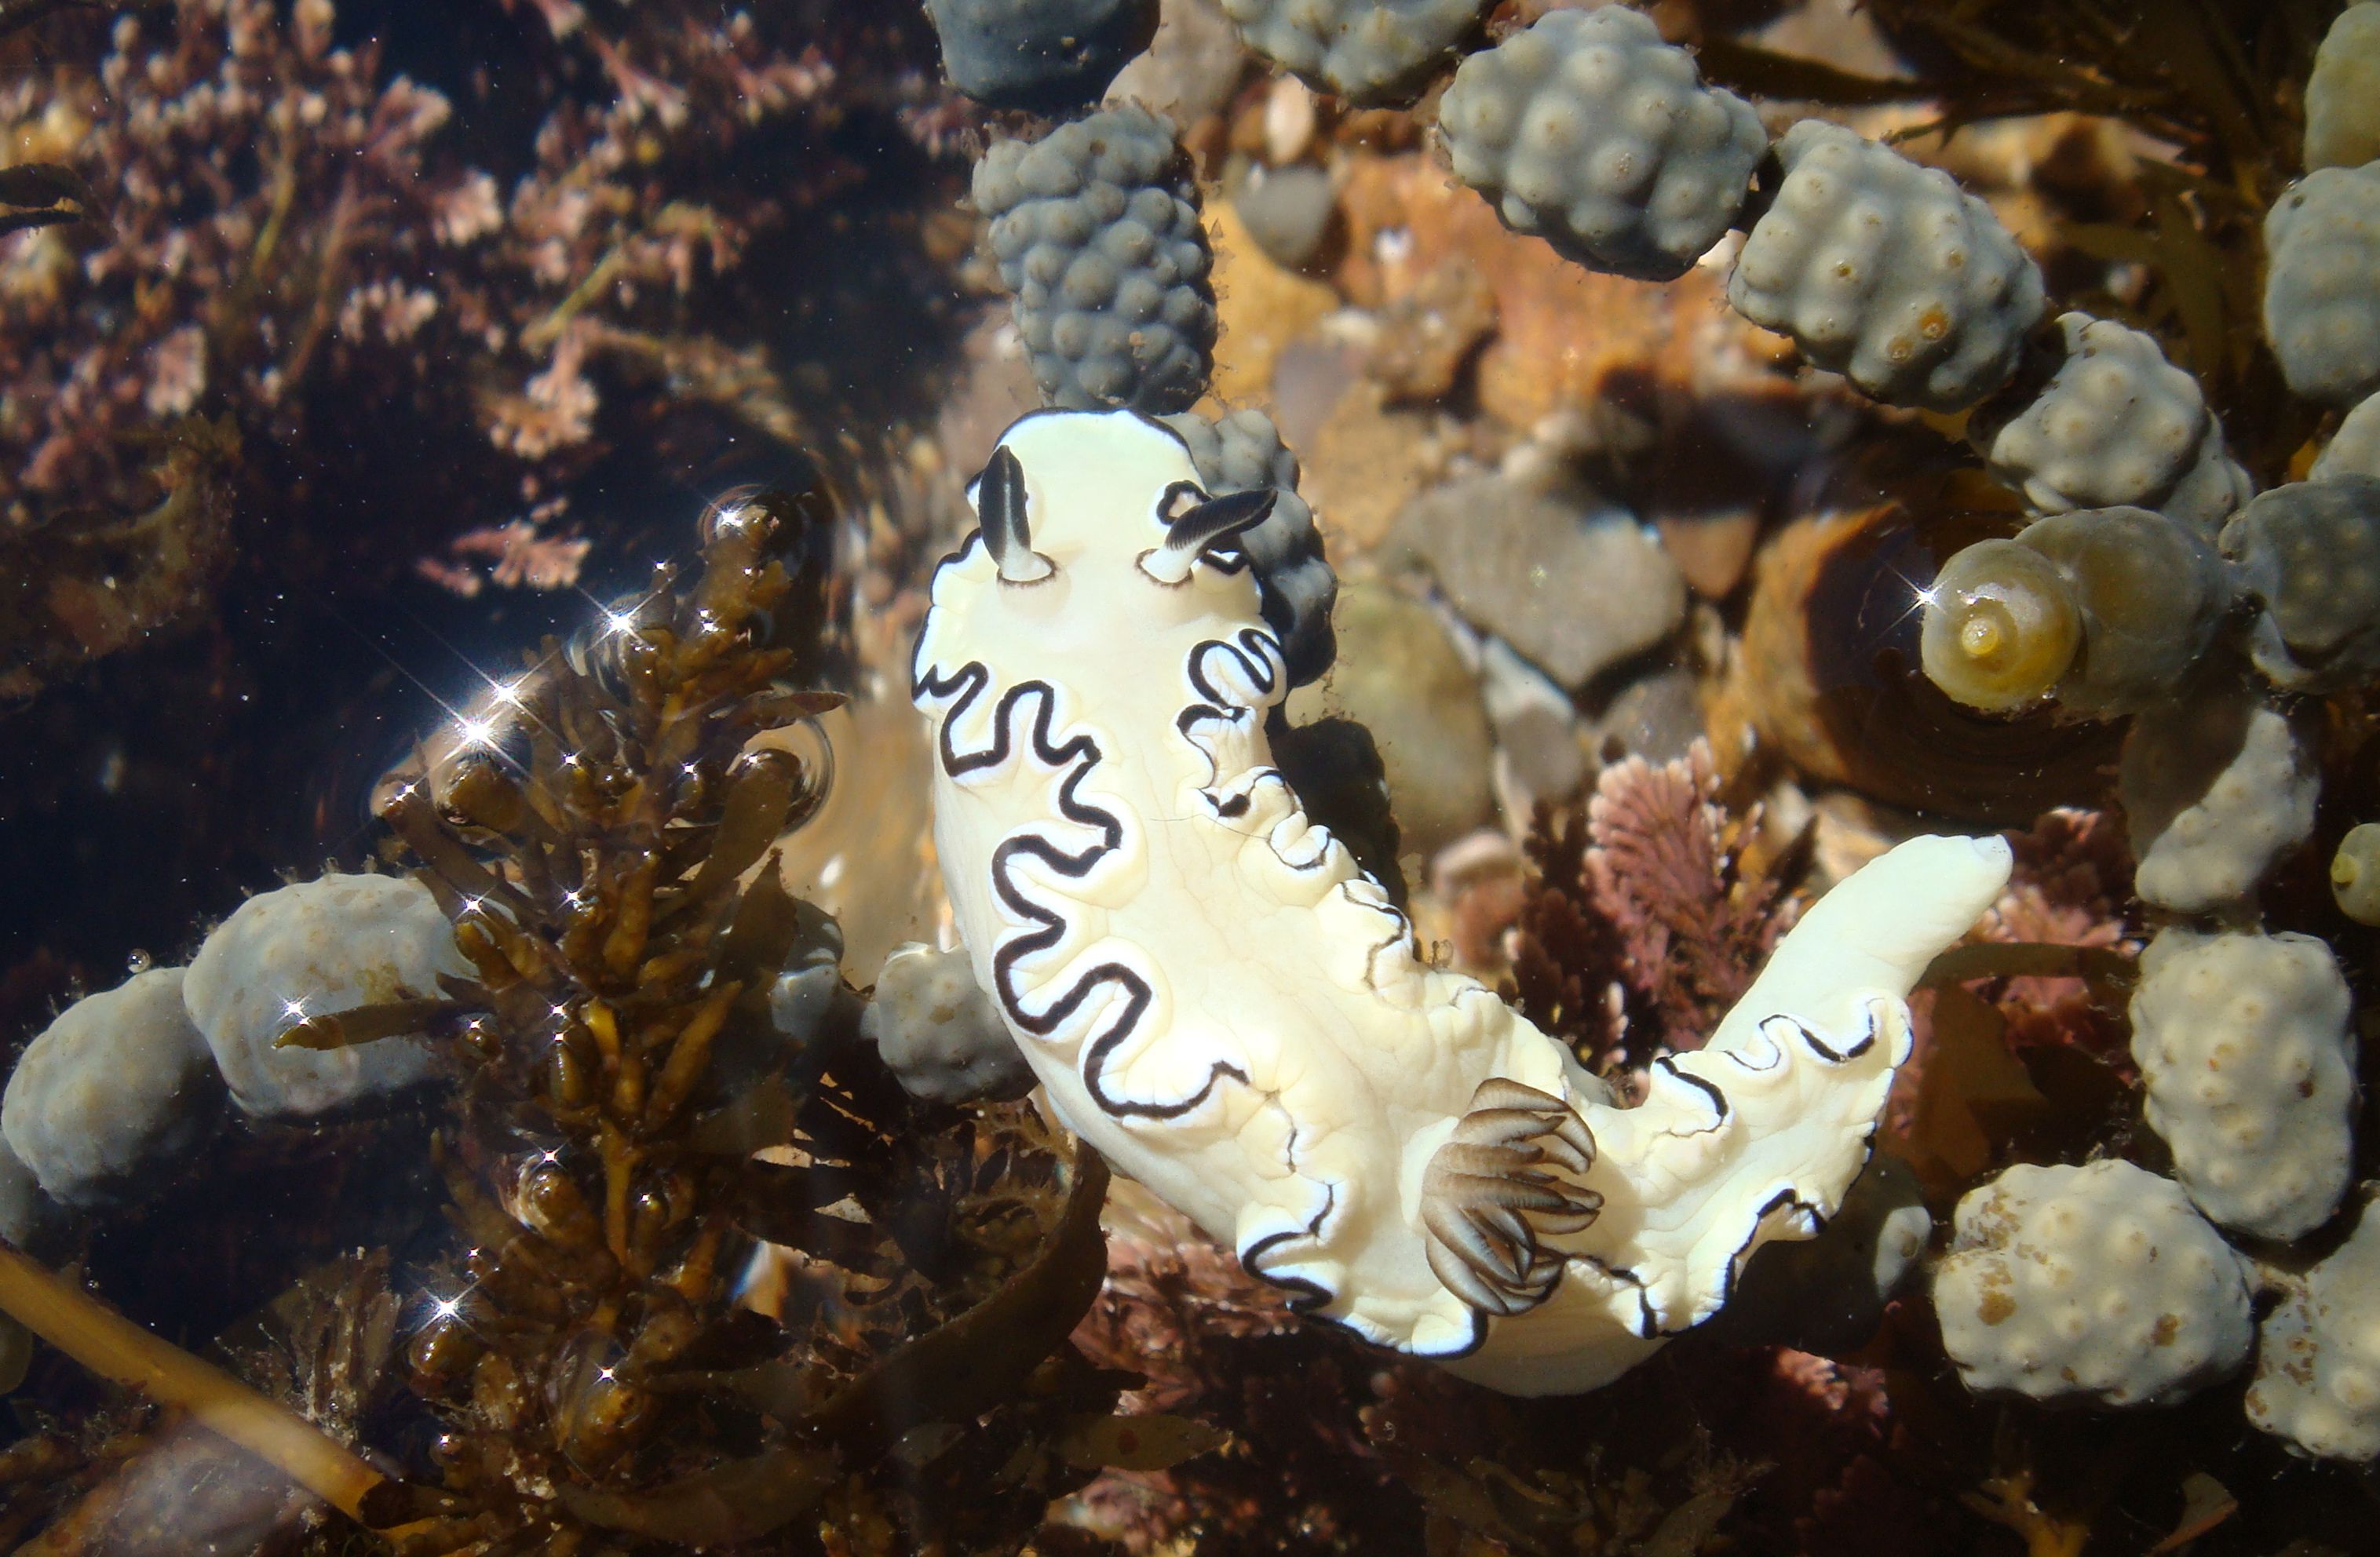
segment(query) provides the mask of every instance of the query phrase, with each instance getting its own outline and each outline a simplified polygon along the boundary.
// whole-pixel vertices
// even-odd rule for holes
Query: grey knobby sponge
[[[990,997],[979,987],[966,950],[940,951],[919,943],[905,943],[890,952],[878,977],[873,997],[860,1021],[860,1030],[909,1093],[923,1100],[948,1104],[1023,1096],[1033,1086],[1033,1074]]]
[[[1556,250],[1595,270],[1662,282],[1681,275],[1734,223],[1744,203],[1753,169],[1766,151],[1768,140],[1752,106],[1730,93],[1703,85],[1692,56],[1662,41],[1655,25],[1640,13],[1613,7],[1591,12],[1555,10],[1497,46],[1465,58],[1439,104],[1439,124],[1456,175],[1487,197],[1511,228],[1544,237]]]
[[[426,887],[412,878],[363,875],[333,875],[252,897],[209,935],[189,965],[183,985],[185,1004],[239,1106],[250,1115],[270,1117],[310,1117],[419,1083],[432,1073],[432,1056],[424,1044],[397,1037],[326,1051],[275,1046],[278,1037],[300,1020],[370,1004],[442,996],[441,974],[467,976],[474,972],[456,949],[452,926]]]
[[[2294,691],[2326,692],[2347,689],[2380,674],[2380,477],[2341,474],[2276,488],[2254,499],[2225,525],[2218,544],[2232,563],[2239,589],[2263,607],[2250,631],[2250,652],[2256,668],[2277,684]]]
[[[2200,684],[2139,715],[2127,737],[2119,765],[2119,795],[2138,865],[2134,887],[2144,901],[2177,911],[2201,912],[2246,902],[2276,863],[2301,845],[2312,832],[2321,780],[2314,720],[2275,706],[2265,693],[2247,685]]]
[[[86,1206],[120,1199],[137,1199],[178,1155],[202,1141],[221,1116],[223,1085],[205,1044],[183,1005],[184,969],[142,972],[117,988],[85,997],[67,1008],[23,1051],[0,1099],[0,1134],[52,1199],[67,1206]]]
[[[1460,44],[1475,32],[1489,0],[1222,0],[1222,8],[1250,49],[1315,86],[1361,106],[1411,103]]]
[[[2372,282],[2380,270],[2380,163],[2317,169],[2286,190],[2267,213],[2264,230],[2268,264],[2264,307],[2265,329],[2291,390],[2308,399],[2347,407],[2380,388],[2380,291]]]
[[[2262,1325],[2256,1373],[2246,1395],[2245,1411],[2251,1423],[2311,1455],[2359,1462],[2380,1458],[2380,1219],[2367,1200],[2360,1222],[2345,1244],[2309,1269]]]
[[[1326,558],[1311,509],[1298,493],[1299,465],[1269,417],[1257,409],[1244,409],[1214,422],[1194,412],[1162,418],[1185,441],[1202,480],[1210,492],[1220,493],[1271,486],[1279,495],[1266,521],[1242,535],[1240,543],[1257,572],[1264,618],[1281,642],[1292,685],[1305,685],[1327,672],[1336,654],[1330,610],[1337,597],[1337,577]]]
[[[2358,166],[2380,157],[2380,4],[2350,4],[2335,20],[2320,44],[2305,90],[2304,165],[2310,169],[2330,166]]]
[[[1128,408],[1154,414],[1184,410],[1202,394],[1211,371],[1218,320],[1210,281],[1212,252],[1200,222],[1196,177],[1169,122],[1134,103],[1063,125],[1038,141],[1002,140],[988,149],[974,172],[973,189],[1002,279],[1016,296],[1015,319],[1040,389],[1052,404],[1070,409]]]
[[[1965,1195],[1955,1211],[1955,1241],[1935,1273],[1934,1295],[1946,1348],[1972,1389],[2019,1393],[2036,1398],[2086,1396],[2114,1406],[2171,1403],[2234,1371],[2246,1358],[2251,1338],[2249,1269],[2171,1181],[2119,1159],[2077,1167],[2018,1165]]]
[[[2380,393],[2365,397],[2349,411],[2308,474],[2311,479],[2320,480],[2338,476],[2380,477]],[[2372,7],[2380,14],[2380,4]]]
[[[1150,44],[1160,20],[1158,0],[927,0],[927,8],[941,41],[945,73],[955,87],[978,101],[999,107],[1050,111],[1080,107],[1097,100],[1125,64]]]
[[[2247,475],[2228,457],[2222,433],[2192,376],[2168,361],[2154,337],[2114,321],[2070,311],[2058,320],[2065,357],[2044,392],[1983,440],[1992,474],[2040,513],[2125,506],[2153,509],[2212,531],[2250,496]]]
[[[1729,284],[1730,301],[1753,322],[1790,335],[1812,364],[1845,374],[1864,392],[1885,403],[1950,411],[1973,405],[2004,383],[2013,371],[2024,335],[2043,312],[2045,293],[2040,270],[1983,201],[1961,191],[1946,172],[1921,166],[1839,126],[1806,119],[1793,126],[1776,151],[1786,175],[1770,208],[1752,228]]]
[[[2141,959],[2141,982],[2131,1004],[2131,1052],[2145,1082],[2145,1120],[2172,1149],[2175,1177],[2206,1217],[2236,1231],[2268,1239],[2293,1239],[2329,1220],[2347,1187],[2351,1170],[2351,1117],[2357,1103],[2350,991],[2326,944],[2303,935],[2203,934],[2170,926],[2158,934]]]

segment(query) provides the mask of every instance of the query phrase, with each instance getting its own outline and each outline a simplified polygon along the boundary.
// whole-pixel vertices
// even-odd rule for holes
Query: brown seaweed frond
[[[120,513],[91,508],[67,509],[33,526],[0,530],[0,702],[29,698],[57,670],[108,655],[188,618],[229,563],[233,483],[241,441],[228,419],[181,417],[144,441],[163,446],[146,482],[159,496],[140,513]]]
[[[755,740],[840,701],[780,683],[823,622],[786,565],[834,506],[817,489],[763,493],[709,515],[701,567],[683,578],[669,568],[572,646],[552,645],[503,692],[515,703],[521,750],[482,749],[443,777],[398,789],[385,813],[402,848],[451,917],[474,976],[451,981],[446,1000],[349,1011],[305,1043],[366,1042],[411,1023],[442,1035],[462,1079],[438,1164],[462,1252],[431,1285],[406,1352],[412,1389],[447,1425],[435,1449],[439,1483],[382,1497],[374,1521],[423,1520],[401,1551],[638,1549],[751,1541],[808,1514],[909,1529],[1017,1527],[1018,1510],[1085,1476],[1055,1445],[1109,1414],[1116,1384],[1064,1347],[1105,1264],[1096,1221],[1105,1174],[1021,1110],[924,1113],[843,1020],[801,1039],[772,1025],[769,990],[810,917],[782,886],[773,844],[819,803],[818,777],[795,754]],[[739,1275],[766,1240],[787,1273],[774,1323],[737,1302]]]

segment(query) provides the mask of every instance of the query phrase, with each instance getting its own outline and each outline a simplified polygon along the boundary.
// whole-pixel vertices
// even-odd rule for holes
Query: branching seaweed
[[[710,516],[702,571],[683,584],[667,569],[587,641],[545,646],[543,674],[518,682],[525,759],[491,753],[463,766],[441,794],[416,784],[392,801],[387,820],[449,915],[476,977],[452,981],[445,999],[366,1008],[303,1024],[290,1041],[331,1045],[416,1028],[440,1035],[462,1071],[455,1124],[437,1147],[463,1255],[431,1290],[407,1354],[412,1388],[445,1424],[432,1450],[441,1485],[386,1486],[365,1511],[407,1553],[732,1544],[767,1535],[835,1495],[894,1528],[997,1515],[1005,1491],[1045,1501],[1062,1460],[1018,1461],[1012,1422],[995,1456],[967,1447],[975,1418],[1036,1395],[1070,1418],[1111,1406],[1114,1388],[1087,1366],[1044,1368],[1096,1291],[1104,1262],[1095,1218],[1105,1177],[1093,1158],[1070,1160],[1028,1114],[922,1118],[868,1051],[832,1033],[799,1047],[771,1026],[768,992],[800,928],[799,907],[781,885],[771,845],[820,798],[797,758],[753,741],[840,700],[781,687],[801,625],[782,553],[827,513],[816,490],[763,497]],[[797,1269],[778,1326],[733,1301],[739,1270],[765,1237]],[[880,1490],[864,1474],[899,1442],[909,1457]],[[967,1497],[924,1497],[940,1476],[984,1479]],[[907,1437],[937,1423],[930,1454]]]

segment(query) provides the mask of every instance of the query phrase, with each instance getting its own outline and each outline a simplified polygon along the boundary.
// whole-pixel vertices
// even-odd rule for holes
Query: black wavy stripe
[[[1097,830],[1098,841],[1071,853],[1036,833],[1023,832],[996,847],[990,863],[994,892],[1013,912],[1038,927],[1005,938],[993,952],[994,994],[1020,1030],[1046,1038],[1103,988],[1123,991],[1123,1009],[1089,1042],[1080,1065],[1084,1084],[1095,1105],[1112,1117],[1174,1118],[1200,1107],[1223,1077],[1248,1083],[1244,1069],[1217,1061],[1199,1088],[1184,1099],[1165,1103],[1143,1103],[1117,1096],[1108,1089],[1106,1068],[1112,1053],[1135,1033],[1153,999],[1153,990],[1136,971],[1117,961],[1103,962],[1087,970],[1048,1007],[1037,1011],[1026,1005],[1015,979],[1019,961],[1060,945],[1070,928],[1062,915],[1030,898],[1015,875],[1015,861],[1028,857],[1063,878],[1082,879],[1122,844],[1123,826],[1114,814],[1079,798],[1078,787],[1104,758],[1100,747],[1087,731],[1060,744],[1052,736],[1056,693],[1045,681],[1023,681],[1003,693],[993,712],[991,742],[978,751],[960,752],[953,730],[991,683],[986,666],[972,660],[946,677],[920,664],[913,676],[912,698],[949,700],[939,735],[939,755],[945,773],[954,780],[966,773],[1005,764],[1015,751],[1015,711],[1029,698],[1037,705],[1026,738],[1036,760],[1054,769],[1070,768],[1058,791],[1057,807],[1063,819]]]
[[[1175,717],[1176,730],[1208,759],[1209,778],[1200,788],[1220,818],[1232,819],[1245,814],[1251,803],[1248,792],[1220,799],[1214,792],[1222,777],[1211,753],[1197,744],[1195,727],[1213,718],[1234,724],[1254,717],[1255,710],[1222,694],[1206,673],[1205,660],[1210,650],[1232,656],[1245,679],[1262,694],[1270,694],[1279,683],[1272,667],[1280,661],[1280,644],[1269,634],[1257,629],[1241,629],[1236,643],[1208,639],[1195,646],[1187,658],[1186,675],[1198,701],[1185,706]],[[1249,782],[1249,791],[1268,778],[1285,783],[1276,768],[1265,767]]]

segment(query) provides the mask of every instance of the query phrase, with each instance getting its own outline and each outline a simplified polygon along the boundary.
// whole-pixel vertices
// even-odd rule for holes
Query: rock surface
[[[1656,540],[1628,512],[1581,494],[1544,489],[1498,474],[1449,481],[1412,501],[1398,518],[1390,548],[1419,559],[1458,610],[1475,627],[1501,637],[1566,688],[1575,692],[1603,670],[1658,643],[1677,628],[1685,610],[1684,580]]]
[[[1327,678],[1292,695],[1286,710],[1294,724],[1337,716],[1351,718],[1370,730],[1385,769],[1388,791],[1405,850],[1430,853],[1491,819],[1495,811],[1490,781],[1492,742],[1477,682],[1428,606],[1384,585],[1354,583],[1342,590],[1334,618],[1341,653]]]

